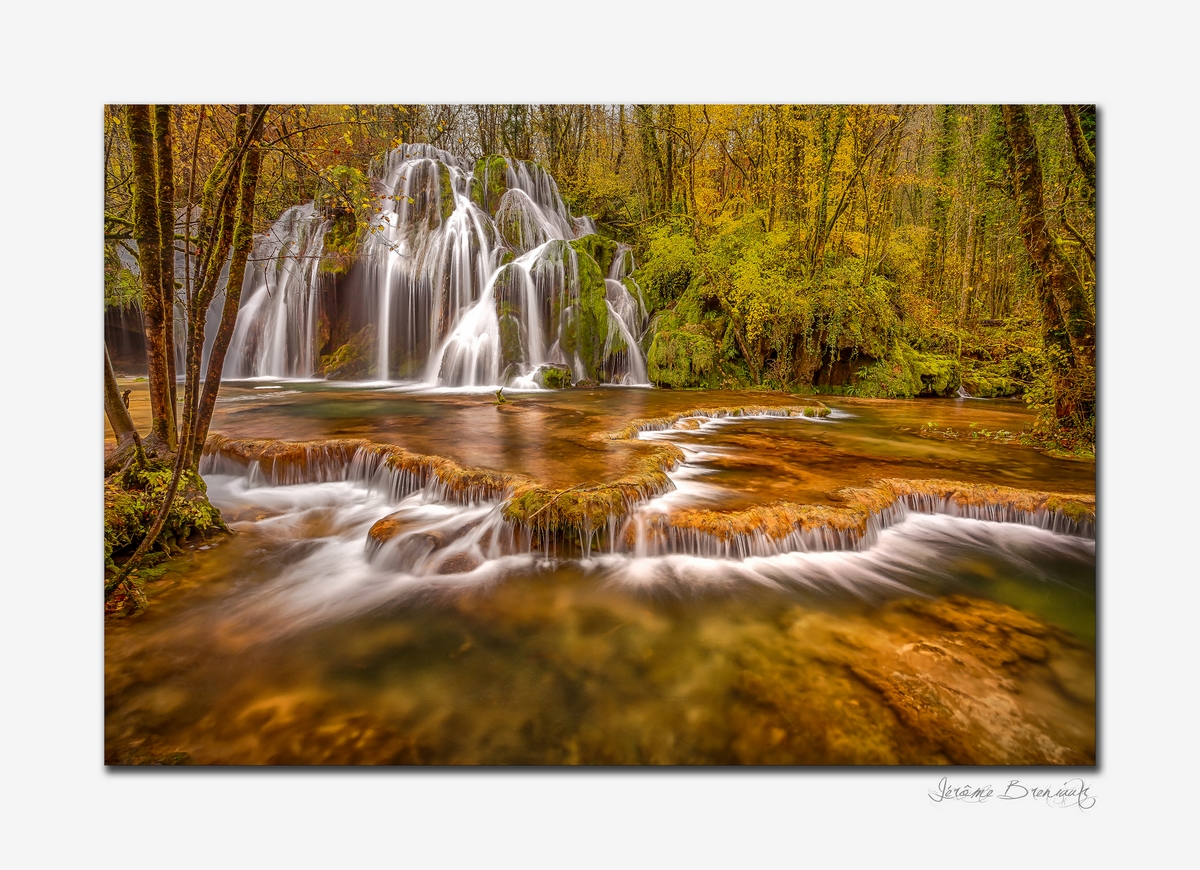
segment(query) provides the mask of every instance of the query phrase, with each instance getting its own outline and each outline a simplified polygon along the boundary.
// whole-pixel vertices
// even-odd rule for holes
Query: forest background
[[[381,201],[368,176],[372,162],[401,143],[427,143],[486,164],[497,153],[543,164],[553,176],[573,214],[592,216],[601,234],[633,246],[652,322],[644,344],[651,381],[670,388],[765,388],[895,398],[925,395],[1020,396],[1040,411],[1033,441],[1090,456],[1095,438],[1096,118],[1095,106],[865,105],[710,105],[412,104],[368,105],[158,107],[145,136],[165,136],[172,155],[166,189],[173,207],[175,247],[191,232],[198,263],[206,229],[186,218],[203,202],[211,212],[220,186],[250,149],[258,160],[252,227],[262,232],[289,206],[314,199],[333,219],[322,270],[344,272],[363,236],[380,228]],[[106,306],[143,304],[144,284],[128,266],[138,237],[134,201],[137,173],[125,107],[108,106],[105,117]],[[147,329],[164,327],[156,314]]]

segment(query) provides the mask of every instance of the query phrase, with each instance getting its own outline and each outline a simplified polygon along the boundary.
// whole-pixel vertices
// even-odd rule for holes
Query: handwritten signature
[[[1080,777],[1065,781],[1061,787],[1041,787],[1023,784],[1018,778],[1008,781],[1001,789],[995,788],[990,784],[975,786],[967,784],[954,786],[944,776],[935,788],[928,793],[931,800],[936,803],[950,802],[983,803],[993,799],[1004,801],[1031,799],[1044,802],[1049,806],[1060,807],[1076,807],[1081,810],[1091,809],[1095,804],[1096,798],[1089,793],[1090,788]]]

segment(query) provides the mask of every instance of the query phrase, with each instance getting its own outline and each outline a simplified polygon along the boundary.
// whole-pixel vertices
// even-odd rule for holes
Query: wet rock
[[[561,364],[543,364],[536,369],[533,375],[534,382],[540,387],[547,389],[564,389],[570,387],[572,383],[572,372],[568,366]]]
[[[482,564],[480,560],[468,553],[455,553],[442,560],[437,569],[436,574],[443,575],[469,573],[477,568]]]
[[[411,527],[411,523],[405,520],[402,512],[396,512],[381,519],[371,526],[368,532],[368,542],[373,544],[377,548],[394,539],[406,529]]]

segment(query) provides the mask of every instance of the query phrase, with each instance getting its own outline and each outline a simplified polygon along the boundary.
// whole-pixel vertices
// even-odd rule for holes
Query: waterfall
[[[229,377],[269,376],[285,378],[311,376],[316,369],[315,343],[318,315],[317,273],[326,225],[311,204],[289,208],[265,236],[256,241],[252,257],[253,271],[248,273],[243,284],[241,306],[223,372]]]
[[[531,374],[549,363],[569,369],[573,381],[649,384],[641,343],[649,320],[639,291],[628,275],[633,262],[628,247],[599,237],[591,218],[571,216],[552,176],[538,165],[498,156],[473,161],[427,145],[407,145],[394,149],[371,167],[371,185],[380,202],[370,232],[362,234],[352,269],[341,284],[345,317],[355,318],[348,331],[371,336],[361,342],[362,369],[378,380],[403,380],[450,387],[532,386]],[[256,269],[243,288],[243,304],[225,368],[229,377],[310,377],[320,369],[321,297],[334,282],[317,281],[325,224],[312,204],[289,209],[255,248]]]

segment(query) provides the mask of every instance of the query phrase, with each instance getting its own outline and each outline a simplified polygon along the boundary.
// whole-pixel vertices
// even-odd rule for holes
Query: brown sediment
[[[329,479],[330,474],[346,470],[356,457],[364,461],[373,460],[392,470],[411,474],[418,483],[439,482],[449,498],[460,501],[501,497],[513,487],[527,480],[524,476],[462,466],[451,459],[414,453],[396,445],[383,444],[362,439],[341,439],[301,442],[278,441],[263,439],[237,440],[211,434],[205,446],[204,455],[218,454],[247,466],[252,462],[258,462],[262,471],[276,481],[301,482]]]
[[[683,460],[683,452],[673,444],[662,444],[649,454],[639,459],[633,469],[615,481],[556,490],[531,482],[517,486],[503,508],[505,518],[532,529],[551,532],[591,532],[600,530],[612,521],[621,519],[640,503],[669,491],[673,487],[666,473]]]
[[[741,536],[761,534],[779,540],[795,532],[823,528],[865,534],[871,516],[880,516],[899,502],[920,510],[924,501],[935,500],[961,508],[991,508],[1009,512],[1015,517],[1032,518],[1043,514],[1064,519],[1084,530],[1095,523],[1095,496],[1043,492],[944,480],[883,479],[867,487],[845,488],[835,493],[843,504],[828,506],[779,502],[739,511],[687,510],[666,515],[665,522],[669,528],[700,532],[725,541]]]

